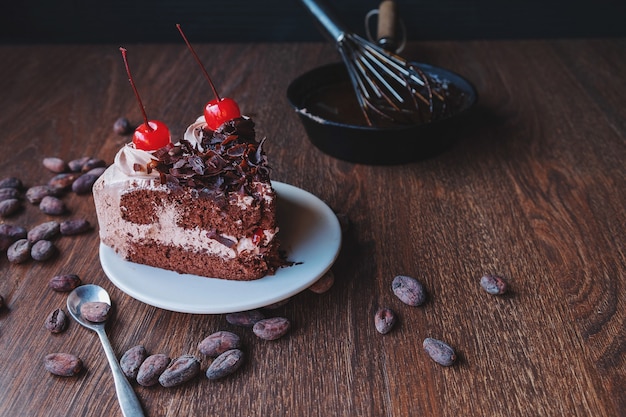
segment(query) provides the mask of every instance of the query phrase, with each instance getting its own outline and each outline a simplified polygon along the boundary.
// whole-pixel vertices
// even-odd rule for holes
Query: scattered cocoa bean
[[[85,173],[84,175],[94,175],[98,177],[100,177],[105,171],[107,167],[105,166],[101,167],[97,167],[90,170]]]
[[[0,235],[9,237],[17,239],[26,238],[27,236],[27,232],[25,228],[21,226],[16,225],[4,224],[0,224]]]
[[[20,191],[14,188],[0,188],[0,201],[15,199],[20,199],[21,195]]]
[[[244,360],[244,355],[242,351],[238,349],[231,349],[218,356],[209,366],[206,372],[206,377],[211,380],[216,380],[231,374],[237,370],[242,364]]]
[[[81,195],[90,193],[92,189],[93,185],[98,178],[98,176],[90,174],[83,174],[74,181],[72,185],[72,191],[76,193]]]
[[[60,233],[60,226],[59,222],[55,221],[49,221],[40,224],[31,229],[27,234],[27,238],[29,242],[34,243],[40,240],[50,240],[55,237]]]
[[[226,319],[228,323],[238,326],[243,327],[253,327],[255,323],[265,318],[262,312],[258,310],[249,310],[249,311],[230,313],[226,315]]]
[[[179,385],[189,381],[198,375],[201,372],[200,361],[192,355],[182,355],[171,362],[169,365],[158,378],[159,383],[164,387],[171,387]]]
[[[52,196],[44,196],[39,205],[40,210],[44,213],[50,215],[62,215],[66,213],[67,209],[65,203],[60,199],[56,197]]]
[[[81,167],[81,172],[85,173],[92,170],[92,169],[106,167],[106,163],[104,160],[96,158],[89,158]]]
[[[411,306],[418,306],[424,303],[426,299],[426,293],[423,286],[417,279],[407,276],[399,275],[394,278],[392,282],[392,288],[395,295],[404,303]]]
[[[327,292],[334,284],[334,274],[332,270],[329,270],[321,277],[314,283],[308,289],[315,293],[320,294]]]
[[[48,286],[53,290],[59,292],[67,292],[71,291],[76,288],[82,284],[82,282],[78,275],[72,274],[64,274],[55,276],[50,280]]]
[[[16,240],[26,238],[27,234],[26,229],[20,226],[5,224],[0,224],[0,251],[4,251],[8,249]]]
[[[52,242],[47,240],[40,240],[32,245],[31,250],[31,256],[34,260],[39,261],[44,261],[50,259],[56,252],[56,248]]]
[[[66,353],[53,353],[45,356],[44,361],[44,366],[47,371],[58,376],[76,376],[83,370],[83,364],[81,359],[74,355]]]
[[[46,319],[45,324],[45,328],[52,333],[61,333],[66,329],[67,325],[67,317],[65,313],[62,309],[56,309],[50,313]]]
[[[155,354],[147,357],[143,362],[139,368],[136,379],[139,384],[146,387],[156,385],[159,381],[159,377],[168,366],[171,360],[166,354]]]
[[[21,263],[25,262],[30,259],[30,255],[31,243],[26,239],[19,239],[9,246],[7,250],[7,256],[8,260],[12,263]]]
[[[88,320],[95,323],[101,323],[106,321],[110,312],[111,305],[105,302],[97,301],[89,301],[91,302],[86,302],[80,305],[80,312],[83,317]]]
[[[43,159],[43,166],[53,173],[62,173],[67,172],[69,168],[67,163],[63,159],[56,157],[47,157]]]
[[[130,122],[127,118],[123,117],[120,117],[115,121],[113,125],[113,132],[119,135],[122,136],[128,135],[132,133],[134,129]]]
[[[77,219],[71,219],[64,221],[60,223],[60,233],[65,236],[81,234],[91,230],[91,224],[86,219],[81,218]]]
[[[8,217],[18,212],[22,207],[21,201],[12,197],[11,199],[8,199],[0,201],[0,217]]]
[[[69,173],[62,173],[56,175],[48,181],[48,185],[58,192],[59,191],[67,191],[71,189],[72,184],[80,175],[80,173],[74,172]]]
[[[443,366],[451,366],[456,360],[456,356],[455,352],[452,347],[442,341],[436,339],[430,338],[426,338],[423,342],[423,348],[431,358],[437,363]]]
[[[80,172],[85,163],[91,159],[91,158],[87,156],[86,156],[79,158],[69,161],[68,164],[70,171],[75,172]]]
[[[47,185],[38,185],[28,188],[25,195],[28,201],[33,204],[39,204],[44,197],[49,196],[59,196],[60,193],[54,188]]]
[[[374,318],[375,326],[377,331],[382,334],[386,334],[390,332],[394,326],[396,322],[396,316],[393,310],[386,308],[379,308],[375,314]]]
[[[240,347],[240,339],[238,335],[228,331],[218,331],[208,336],[198,344],[198,350],[203,354],[212,357],[216,357],[228,350],[238,348]]]
[[[255,335],[262,339],[267,340],[275,340],[285,335],[288,331],[290,327],[290,321],[283,317],[274,317],[261,320],[255,323],[253,327],[253,331]]]
[[[122,356],[120,360],[120,366],[124,374],[129,378],[135,380],[137,377],[139,369],[141,365],[148,356],[145,347],[142,345],[138,345],[131,348],[125,352]]]
[[[506,281],[502,277],[493,275],[486,275],[481,277],[480,284],[483,289],[490,294],[495,295],[501,295],[506,293],[508,289],[508,285]]]
[[[13,177],[8,177],[1,180],[0,181],[0,188],[11,188],[18,189],[18,190],[23,188],[23,184],[22,182],[19,178]]]

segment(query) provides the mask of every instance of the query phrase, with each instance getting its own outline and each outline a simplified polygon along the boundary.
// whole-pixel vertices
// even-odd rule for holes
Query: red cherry
[[[255,245],[259,245],[262,240],[264,236],[264,233],[262,229],[261,228],[257,228],[254,232],[252,238],[252,243]]]
[[[233,99],[227,98],[222,98],[221,100],[215,99],[211,100],[205,107],[204,114],[207,125],[210,129],[214,131],[225,122],[232,120],[241,116],[241,113],[238,105]]]
[[[149,121],[137,89],[133,80],[127,58],[127,49],[120,47],[129,81],[139,104],[145,122],[137,127],[133,135],[133,143],[137,149],[150,151],[159,149],[170,143],[170,132],[168,128],[163,122],[155,120]]]
[[[233,99],[220,97],[209,75],[192,46],[183,32],[179,23],[176,26],[193,56],[200,67],[212,90],[215,98],[207,103],[204,110],[204,114],[207,125],[211,130],[215,130],[224,123],[230,120],[240,117],[241,113],[238,105]]]
[[[167,126],[163,122],[156,120],[150,120],[146,126],[145,122],[137,127],[133,135],[133,143],[137,149],[148,151],[156,150],[162,148],[170,143],[170,132]]]

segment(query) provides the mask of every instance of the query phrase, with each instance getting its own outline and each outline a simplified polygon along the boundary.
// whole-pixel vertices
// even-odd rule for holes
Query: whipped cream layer
[[[172,191],[166,186],[161,184],[159,173],[155,171],[148,172],[147,165],[153,158],[150,152],[138,150],[130,144],[124,146],[115,157],[115,161],[93,185],[93,193],[100,231],[100,237],[103,243],[111,247],[122,257],[127,258],[132,242],[155,242],[161,245],[180,247],[187,251],[209,254],[226,259],[233,259],[243,253],[258,254],[261,247],[268,245],[278,232],[278,228],[263,230],[263,237],[254,243],[251,237],[222,235],[221,237],[236,243],[230,247],[209,236],[209,231],[198,228],[186,229],[177,226],[181,215],[172,204],[165,204],[158,207],[159,216],[155,223],[147,224],[136,224],[123,219],[120,204],[122,195],[138,190],[145,190],[168,194]],[[275,195],[266,183],[256,184],[267,203],[271,203]],[[236,205],[244,210],[252,205],[252,197],[233,194],[237,198]]]

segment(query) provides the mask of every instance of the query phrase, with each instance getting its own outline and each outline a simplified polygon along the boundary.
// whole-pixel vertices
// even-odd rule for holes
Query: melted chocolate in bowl
[[[469,108],[473,106],[477,98],[476,90],[468,81],[453,72],[423,64],[414,64],[436,81],[433,88],[446,97],[446,107],[432,110],[422,105],[420,114],[413,112],[408,121],[397,122],[379,118],[372,121],[372,127],[368,124],[359,105],[343,62],[317,68],[298,77],[288,87],[287,96],[303,124],[309,139],[317,148],[331,156],[351,162],[369,164],[393,164],[404,163],[431,157],[447,149],[456,138],[463,133],[462,123]]]
[[[310,92],[303,100],[303,107],[313,115],[338,123],[365,127],[369,125],[358,102],[353,86],[348,80],[330,83]],[[370,112],[370,119],[374,127],[384,128],[428,123],[452,116],[462,111],[468,98],[466,93],[454,84],[438,78],[432,78],[432,89],[445,98],[445,106],[438,106],[432,109],[422,102],[414,113],[404,115],[404,118],[393,120],[377,116]],[[382,100],[376,104],[381,107],[390,107]]]

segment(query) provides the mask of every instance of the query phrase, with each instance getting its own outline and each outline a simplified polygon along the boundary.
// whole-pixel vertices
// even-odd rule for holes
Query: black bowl
[[[442,80],[446,80],[460,91],[460,101],[451,115],[433,122],[412,125],[383,127],[373,127],[350,122],[344,123],[311,113],[307,106],[311,97],[323,89],[331,89],[335,86],[349,83],[348,73],[343,63],[336,63],[317,68],[298,77],[287,88],[287,97],[299,116],[310,141],[324,153],[349,162],[377,165],[406,163],[432,157],[449,148],[463,132],[463,120],[477,99],[475,88],[466,80],[457,74],[441,68],[419,63],[412,63],[423,71]]]

